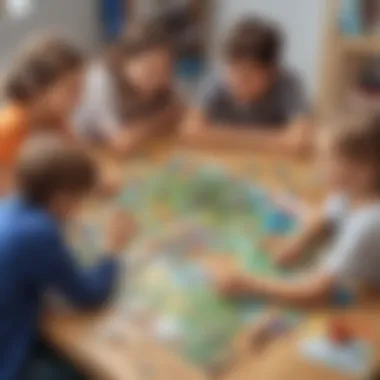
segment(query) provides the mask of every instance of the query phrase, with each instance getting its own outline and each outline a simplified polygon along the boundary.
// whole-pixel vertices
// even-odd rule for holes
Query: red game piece
[[[328,327],[328,335],[331,340],[335,343],[340,344],[344,344],[352,340],[353,336],[353,335],[351,331],[348,327],[345,322],[341,320],[336,319],[331,321],[330,320]]]

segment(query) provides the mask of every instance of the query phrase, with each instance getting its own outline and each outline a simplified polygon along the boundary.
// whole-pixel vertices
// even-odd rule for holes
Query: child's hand
[[[132,239],[137,233],[138,229],[136,223],[128,214],[121,210],[116,210],[113,214],[110,219],[108,224],[107,239],[107,251],[112,254],[120,254],[125,248]]]
[[[238,296],[251,295],[256,292],[256,285],[255,287],[256,282],[254,277],[241,274],[237,274],[239,275],[234,275],[224,279],[218,284],[218,288],[219,292],[225,296],[229,297]]]
[[[126,136],[123,135],[112,141],[111,146],[111,147],[116,155],[120,157],[123,157],[129,153],[132,149],[134,145],[131,136],[126,135]]]
[[[102,197],[107,198],[111,198],[115,197],[120,194],[120,193],[122,189],[122,183],[121,179],[114,177],[115,178],[107,177],[103,177],[101,181],[98,188],[98,194]]]
[[[293,264],[296,260],[300,258],[302,252],[299,248],[298,245],[293,242],[286,244],[285,245],[285,246],[281,248],[276,251],[274,256],[275,262],[278,265],[285,266]]]
[[[290,128],[286,134],[286,139],[288,143],[291,150],[297,153],[303,153],[307,152],[310,147],[311,142],[310,133],[310,128],[304,126],[305,121],[299,121],[293,126],[295,127]]]

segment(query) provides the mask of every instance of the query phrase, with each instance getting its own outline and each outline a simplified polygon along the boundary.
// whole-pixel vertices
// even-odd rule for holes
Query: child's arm
[[[271,153],[303,153],[306,149],[310,147],[312,136],[310,125],[310,121],[306,118],[299,118],[282,130],[278,131],[272,131],[265,127],[261,128],[257,126],[245,126],[247,127],[228,125],[217,125],[208,120],[201,110],[192,110],[187,117],[182,130],[183,138],[185,142],[190,144],[211,146],[232,148],[253,149],[260,151]]]
[[[60,235],[59,231],[55,228],[51,226],[43,226],[44,231],[35,235],[36,244],[32,244],[29,248],[30,253],[29,257],[30,261],[28,271],[29,280],[31,284],[38,284],[43,289],[52,288],[62,292],[64,296],[77,307],[84,308],[92,308],[101,306],[109,298],[115,285],[119,266],[118,256],[130,239],[134,233],[133,223],[124,216],[119,215],[113,218],[108,235],[108,243],[107,245],[108,257],[104,258],[100,263],[90,268],[84,270],[76,263],[73,252],[70,251]],[[44,237],[43,242],[41,246],[41,237]]]
[[[275,253],[275,259],[278,264],[285,265],[290,263],[300,258],[303,253],[311,250],[321,243],[327,238],[331,231],[331,221],[328,217],[325,212],[319,211],[310,217],[312,218],[304,225],[303,231],[290,239],[286,244]]]
[[[335,284],[339,284],[341,280],[345,281],[365,283],[377,282],[378,274],[377,266],[378,260],[378,249],[380,242],[379,232],[380,218],[379,214],[370,212],[358,214],[356,218],[352,218],[339,233],[327,256],[318,268],[313,273],[287,280],[269,279],[243,275],[233,276],[220,284],[220,289],[224,294],[232,295],[245,294],[269,298],[281,302],[302,302],[323,300],[333,292]]]
[[[139,121],[132,122],[123,130],[109,140],[109,145],[112,150],[118,154],[125,155],[133,152],[141,147],[147,141],[169,134],[174,131],[179,124],[181,117],[182,119],[184,107],[179,99],[174,99],[165,108],[154,115],[145,118]]]
[[[246,276],[242,275],[231,278],[220,284],[220,291],[224,294],[228,296],[238,295],[253,296],[268,298],[274,301],[281,302],[299,304],[297,303],[319,302],[327,299],[329,294],[333,291],[334,279],[332,275],[324,273],[315,273],[291,280],[281,280],[261,278],[250,276]]]
[[[272,153],[308,153],[313,144],[313,132],[311,125],[310,110],[307,103],[307,98],[302,84],[297,77],[290,76],[284,83],[282,87],[277,89],[278,101],[285,119],[285,125],[274,125],[270,128],[266,125],[236,125],[226,122],[221,123],[217,121],[218,115],[223,118],[224,113],[222,108],[225,103],[227,90],[220,80],[212,80],[204,85],[195,108],[187,118],[183,130],[183,137],[188,143],[240,148],[253,149],[260,151]]]

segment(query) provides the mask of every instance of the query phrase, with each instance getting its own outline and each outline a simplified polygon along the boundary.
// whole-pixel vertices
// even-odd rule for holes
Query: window
[[[8,17],[12,19],[16,19],[23,18],[29,15],[32,10],[32,0],[1,0],[2,10],[1,8],[2,16]]]

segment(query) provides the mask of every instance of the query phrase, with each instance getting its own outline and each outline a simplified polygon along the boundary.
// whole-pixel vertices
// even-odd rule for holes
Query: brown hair
[[[16,167],[16,176],[20,193],[27,199],[35,204],[46,205],[52,198],[55,195],[62,192],[73,195],[83,195],[95,185],[97,178],[97,174],[96,169],[91,159],[80,149],[70,144],[64,139],[52,134],[47,134],[34,137],[28,140],[22,148],[20,154]]]
[[[160,22],[153,20],[149,20],[145,22],[133,24],[130,28],[127,29],[125,35],[119,40],[118,45],[119,52],[125,57],[134,57],[145,52],[158,48],[163,48],[172,51],[173,46],[172,39]]]
[[[143,23],[135,23],[131,25],[119,39],[109,50],[107,59],[109,67],[116,75],[116,80],[119,81],[122,64],[127,60],[154,49],[162,48],[172,53],[173,51],[173,47],[172,40],[166,32],[160,23],[150,20]]]
[[[370,165],[374,168],[377,174],[376,183],[380,186],[380,112],[370,112],[364,111],[347,112],[344,117],[340,117],[331,130],[333,141],[333,149],[339,154],[350,159]]]
[[[122,118],[129,117],[135,117],[133,115],[146,113],[145,104],[141,104],[139,98],[138,94],[123,74],[123,65],[131,59],[150,51],[157,49],[162,49],[170,54],[174,52],[172,41],[169,35],[165,30],[160,22],[151,19],[141,23],[137,23],[133,24],[127,29],[125,33],[110,50],[106,62],[112,75],[116,90],[118,91],[118,101],[117,108],[119,113]],[[159,97],[163,99],[168,94],[165,94]]]
[[[80,51],[75,47],[63,40],[56,38],[39,40],[34,46],[28,49],[19,60],[7,76],[5,81],[4,92],[7,99],[14,100],[19,102],[26,103],[30,101],[63,77],[76,70],[81,68],[84,63],[84,59]]]
[[[258,63],[267,67],[276,66],[280,58],[283,42],[281,33],[276,26],[266,21],[259,18],[247,18],[236,24],[231,31],[225,43],[224,52],[226,59],[234,61],[247,60]]]

